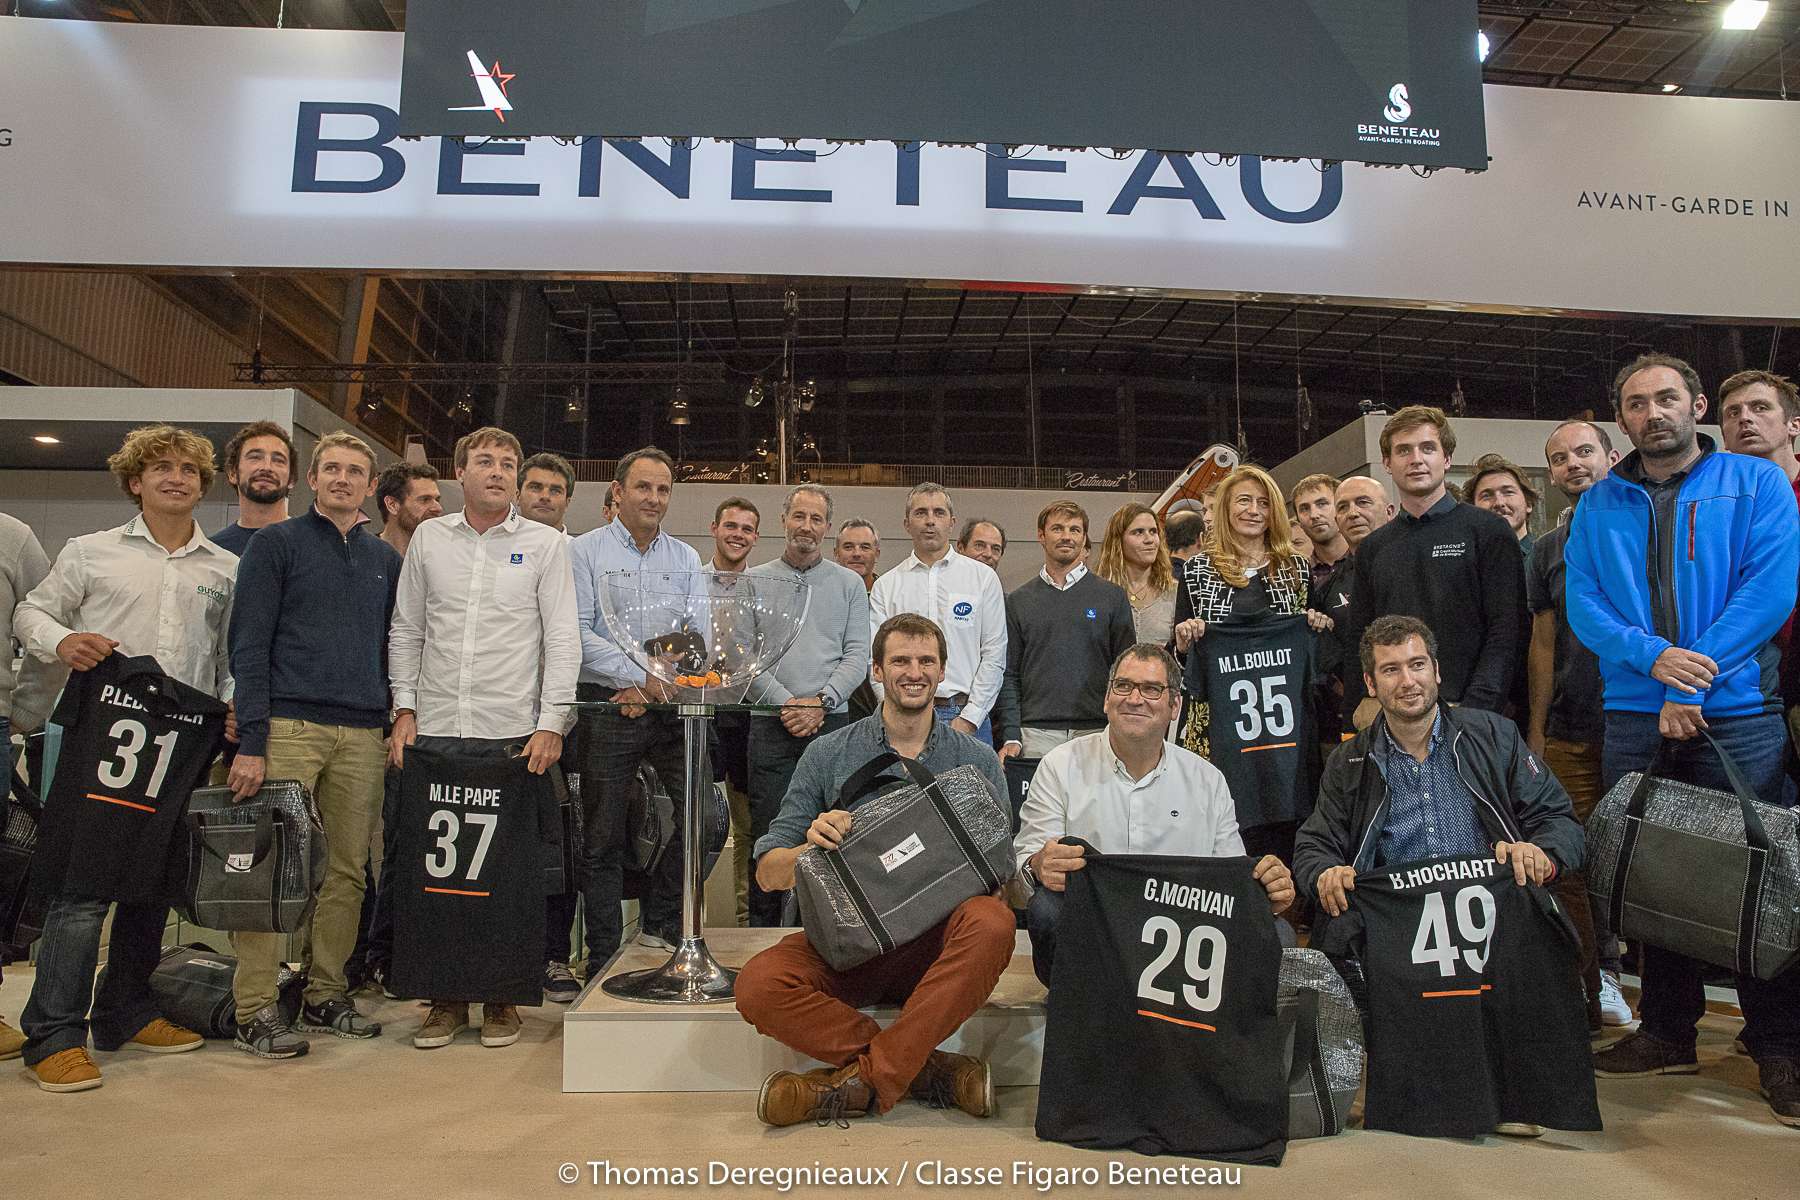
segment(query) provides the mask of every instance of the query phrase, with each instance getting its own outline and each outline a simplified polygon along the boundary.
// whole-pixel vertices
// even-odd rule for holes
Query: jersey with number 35
[[[557,802],[549,776],[529,773],[525,758],[491,759],[437,753],[414,746],[406,749],[402,773],[395,891],[395,942],[390,983],[399,994],[433,1000],[536,1004],[542,1000],[543,844],[560,836]]]
[[[1600,1126],[1573,931],[1553,895],[1542,887],[1515,884],[1512,867],[1486,856],[1412,862],[1358,875],[1350,900],[1362,929],[1361,960],[1368,987],[1368,1071],[1364,1126],[1423,1136],[1475,1137],[1490,1133],[1498,1122],[1526,1122],[1560,1129],[1597,1130]]]
[[[1210,761],[1225,776],[1235,802],[1240,828],[1303,821],[1313,809],[1319,772],[1318,736],[1312,705],[1315,670],[1314,636],[1304,616],[1279,616],[1211,624],[1193,652],[1202,655],[1209,714]]]
[[[166,675],[153,657],[111,654],[91,670],[73,672],[51,719],[63,731],[32,867],[33,886],[42,896],[148,904],[167,902],[176,894],[187,855],[177,836],[190,794],[203,777],[223,740],[227,708],[218,700]]]

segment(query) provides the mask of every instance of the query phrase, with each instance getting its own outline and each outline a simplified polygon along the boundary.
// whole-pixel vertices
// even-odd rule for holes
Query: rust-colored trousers
[[[835,971],[817,954],[803,932],[792,934],[748,961],[736,980],[736,1004],[741,1014],[763,1034],[835,1068],[858,1062],[862,1079],[874,1090],[878,1112],[886,1112],[905,1095],[930,1054],[987,1001],[1014,951],[1016,923],[1012,911],[998,897],[982,896],[966,900],[943,923],[911,942],[846,972]],[[885,1030],[861,1007],[902,1004],[901,1015]]]

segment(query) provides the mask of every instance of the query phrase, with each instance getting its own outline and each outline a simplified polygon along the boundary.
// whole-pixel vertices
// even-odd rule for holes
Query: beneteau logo
[[[468,50],[467,57],[471,73],[477,85],[481,103],[473,105],[449,107],[448,111],[492,111],[501,122],[505,122],[505,113],[513,110],[513,106],[507,94],[506,86],[516,75],[502,72],[500,61],[496,59],[490,68],[484,66],[474,50]]]
[[[1434,127],[1412,126],[1405,124],[1414,114],[1407,83],[1394,83],[1387,93],[1387,104],[1382,111],[1383,124],[1357,124],[1357,141],[1363,143],[1436,147],[1441,145],[1441,130]]]

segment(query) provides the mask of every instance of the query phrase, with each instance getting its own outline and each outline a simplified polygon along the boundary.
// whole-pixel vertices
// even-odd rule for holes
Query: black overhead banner
[[[1486,149],[1474,0],[867,0],[409,0],[399,130],[404,135],[679,137],[925,141],[1010,146],[1119,148],[1486,168]]]

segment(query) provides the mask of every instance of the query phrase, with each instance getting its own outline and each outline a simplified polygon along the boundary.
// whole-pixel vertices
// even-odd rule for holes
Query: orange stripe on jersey
[[[158,811],[154,807],[113,797],[96,794],[88,793],[86,798],[154,814]]]
[[[1137,1015],[1165,1021],[1183,1026],[1211,1032],[1217,1032],[1216,1026],[1176,1018],[1145,1010],[1137,1010]]]
[[[424,892],[429,893],[476,897],[488,897],[492,894],[488,891],[478,891],[431,887],[423,887]]]
[[[1456,997],[1478,996],[1482,993],[1493,990],[1493,984],[1484,984],[1477,988],[1461,990],[1430,991],[1421,993],[1422,998],[1433,998]]]
[[[1240,753],[1249,753],[1253,752],[1296,747],[1298,742],[1289,742],[1257,746],[1243,747],[1240,748]]]

